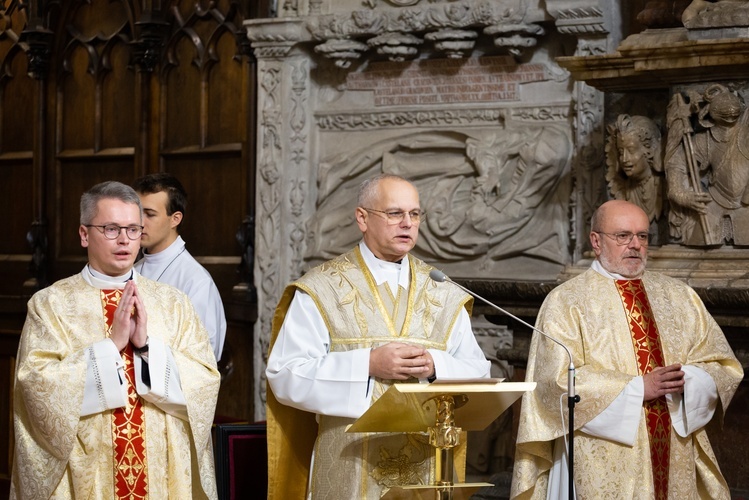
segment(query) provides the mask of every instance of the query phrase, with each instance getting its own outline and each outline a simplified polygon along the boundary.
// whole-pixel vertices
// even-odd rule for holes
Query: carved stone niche
[[[749,293],[749,195],[743,196],[749,184],[749,155],[744,154],[745,144],[749,143],[749,39],[747,27],[705,26],[705,17],[726,24],[725,16],[718,16],[714,10],[692,18],[689,28],[651,29],[623,40],[615,53],[590,57],[561,57],[556,61],[576,78],[606,93],[607,98],[620,92],[644,101],[668,93],[668,103],[648,117],[662,126],[661,162],[668,188],[663,190],[663,234],[651,245],[648,267],[681,279],[692,285],[718,314],[722,325],[749,325]],[[592,256],[587,254],[584,259],[568,269],[567,276],[575,275],[589,264]],[[622,115],[607,118],[610,134],[622,121]],[[695,206],[707,207],[704,215],[694,211]],[[609,197],[621,197],[612,191],[610,182]]]

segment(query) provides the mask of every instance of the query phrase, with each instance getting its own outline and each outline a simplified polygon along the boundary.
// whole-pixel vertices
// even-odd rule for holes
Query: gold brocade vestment
[[[433,481],[433,450],[426,435],[344,433],[345,428],[353,419],[319,415],[319,432],[316,440],[304,442],[314,424],[314,415],[279,404],[268,390],[269,485],[269,499],[292,499],[304,498],[311,446],[314,441],[315,455],[311,489],[312,498],[370,499],[377,498],[391,486],[407,484],[427,484]],[[274,320],[274,341],[296,289],[301,289],[313,298],[326,323],[331,339],[331,351],[373,347],[395,341],[416,344],[424,347],[444,350],[461,308],[471,306],[471,297],[451,287],[439,287],[428,276],[432,267],[409,255],[411,274],[408,294],[401,292],[395,298],[386,284],[377,287],[357,248],[312,270],[287,288],[277,310]],[[373,402],[387,389],[392,381],[376,379],[372,393]],[[464,452],[456,458],[456,464],[465,460]]]
[[[87,416],[80,416],[88,365],[98,361],[91,357],[89,346],[106,339],[106,326],[99,289],[86,283],[80,274],[61,280],[33,295],[28,305],[28,313],[19,344],[14,401],[15,448],[10,498],[31,499],[44,498],[110,500],[114,497],[114,458],[111,408]],[[187,420],[171,415],[149,401],[143,401],[148,477],[148,494],[151,499],[174,498],[216,498],[214,463],[211,440],[211,429],[220,380],[214,355],[206,332],[186,295],[172,287],[154,282],[135,274],[139,294],[148,311],[148,338],[161,340],[170,350],[181,377],[180,386],[186,402]]]
[[[545,300],[537,318],[537,327],[560,341],[570,348],[576,368],[575,388],[581,399],[575,410],[575,488],[579,499],[618,498],[652,500],[655,489],[646,419],[643,410],[632,446],[586,434],[581,428],[607,408],[639,372],[625,311],[614,281],[591,269],[554,289]],[[743,375],[743,371],[718,325],[708,313],[696,292],[680,281],[661,274],[646,271],[642,278],[659,332],[664,364],[678,363],[698,367],[706,372],[717,386],[718,400],[712,422],[720,426],[725,411]],[[512,498],[546,499],[549,474],[553,462],[555,441],[565,434],[566,425],[560,422],[559,397],[566,392],[569,358],[559,346],[534,335],[531,345],[526,380],[538,382],[536,390],[523,395],[512,489]],[[668,471],[668,499],[729,499],[729,493],[704,428],[681,438],[672,428],[670,435],[670,465]]]

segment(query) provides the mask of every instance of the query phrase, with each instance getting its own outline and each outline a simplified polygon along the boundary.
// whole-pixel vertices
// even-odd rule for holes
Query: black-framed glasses
[[[388,225],[393,225],[400,224],[404,219],[407,213],[412,223],[418,224],[426,218],[426,213],[419,209],[408,211],[401,211],[397,210],[387,211],[360,207],[369,212],[374,212],[384,214]]]
[[[125,230],[125,233],[130,240],[137,240],[142,234],[144,227],[140,225],[120,226],[116,224],[95,225],[91,224],[88,224],[84,227],[95,227],[103,234],[106,239],[113,240],[119,237],[122,230]]]
[[[592,231],[596,233],[605,235],[615,240],[616,244],[620,246],[628,245],[636,237],[641,245],[646,246],[649,244],[649,240],[650,234],[647,232],[637,232],[639,233],[625,232],[609,233],[598,231]]]

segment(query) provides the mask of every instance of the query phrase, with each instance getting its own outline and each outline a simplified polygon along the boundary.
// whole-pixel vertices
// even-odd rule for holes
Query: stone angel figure
[[[629,201],[638,205],[646,212],[652,225],[663,215],[665,201],[661,139],[660,129],[653,120],[644,116],[622,114],[618,116],[616,122],[608,125],[608,139],[605,147],[607,168],[606,177],[612,198]]]

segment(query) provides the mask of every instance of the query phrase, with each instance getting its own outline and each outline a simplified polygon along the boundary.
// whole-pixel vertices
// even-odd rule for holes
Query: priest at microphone
[[[744,373],[722,332],[694,290],[677,279],[646,270],[649,218],[637,205],[618,199],[604,203],[592,216],[590,239],[596,258],[589,270],[554,289],[543,303],[535,326],[564,343],[571,350],[577,370],[575,388],[581,399],[575,410],[574,488],[578,499],[677,499],[686,498],[725,499],[731,498],[704,428],[710,422],[719,425]],[[567,388],[567,353],[544,337],[534,334],[530,348],[526,380],[538,383],[536,390],[523,395],[511,494],[513,498],[562,499],[568,496],[565,423],[561,421],[559,403]]]
[[[416,188],[406,179],[385,173],[361,184],[354,216],[363,240],[350,251],[311,270],[286,288],[276,311],[266,374],[269,384],[267,410],[269,450],[269,499],[378,499],[393,486],[433,483],[434,451],[425,436],[416,434],[346,433],[345,428],[363,414],[393,382],[426,382],[435,378],[465,379],[488,377],[490,366],[473,336],[469,315],[472,298],[452,285],[437,283],[428,276],[432,268],[409,253],[416,244],[419,227],[424,218]]]

